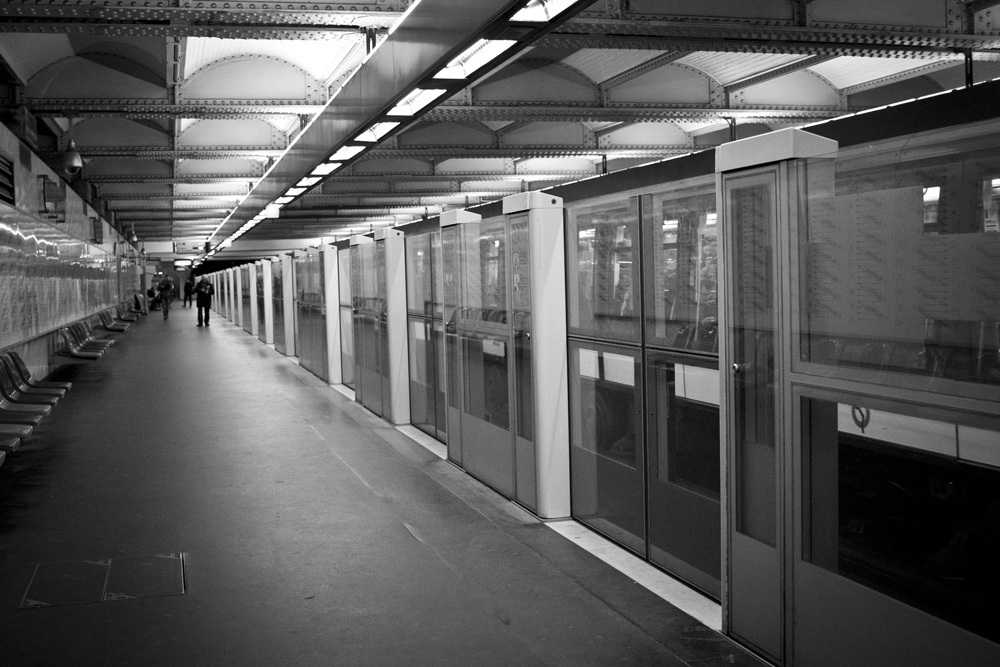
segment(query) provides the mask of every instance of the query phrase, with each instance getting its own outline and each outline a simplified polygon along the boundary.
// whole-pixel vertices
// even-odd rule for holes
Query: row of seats
[[[72,386],[70,382],[62,382],[38,380],[33,377],[23,360],[16,351],[8,351],[0,355],[0,464],[26,440],[33,434],[34,429],[59,401]]]
[[[34,430],[67,393],[72,386],[70,382],[41,380],[34,378],[21,356],[14,349],[0,353],[0,465],[28,439],[33,435]],[[98,359],[114,343],[116,339],[96,335],[88,321],[82,321],[60,329],[59,334],[65,346],[58,353],[78,359]],[[109,311],[98,313],[99,326],[110,332],[123,333],[137,317],[131,303],[127,302],[126,309],[120,306],[115,309],[116,316]]]

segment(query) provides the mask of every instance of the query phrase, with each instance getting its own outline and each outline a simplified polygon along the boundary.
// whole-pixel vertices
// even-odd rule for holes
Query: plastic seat
[[[80,346],[74,339],[67,328],[63,328],[59,330],[59,335],[63,340],[64,346],[58,353],[80,359],[96,360],[102,358],[104,351],[83,350]]]
[[[22,393],[29,395],[64,397],[68,390],[62,388],[49,388],[35,387],[28,385],[19,373],[10,357],[5,354],[0,356],[0,364],[2,364],[15,388]]]
[[[39,388],[61,389],[67,391],[73,387],[71,382],[43,380],[37,380],[32,377],[30,371],[23,360],[17,352],[10,350],[3,355],[14,364],[13,365],[22,379],[28,386]]]
[[[28,394],[20,391],[17,387],[12,377],[6,364],[0,363],[0,395],[16,404],[41,405],[56,406],[61,397],[53,395]]]
[[[0,439],[7,440],[17,440],[18,444],[13,447],[12,451],[17,449],[23,441],[31,437],[34,431],[34,426],[25,424],[9,423],[0,422]]]
[[[44,417],[51,413],[51,406],[40,405],[15,404],[4,398],[0,398],[0,423],[36,426],[40,424]]]

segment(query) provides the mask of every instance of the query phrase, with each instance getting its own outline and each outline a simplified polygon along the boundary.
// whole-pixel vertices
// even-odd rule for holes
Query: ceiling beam
[[[307,104],[296,100],[261,100],[249,101],[243,100],[230,102],[213,100],[209,103],[193,102],[175,104],[165,100],[161,102],[154,100],[129,100],[45,99],[30,98],[17,105],[3,104],[0,108],[10,111],[19,108],[26,109],[39,118],[95,118],[118,117],[149,120],[184,118],[191,119],[214,119],[231,120],[258,119],[269,116],[312,116],[324,109],[324,105]]]
[[[772,53],[814,55],[871,55],[912,57],[921,53],[950,53],[957,49],[990,50],[1000,48],[1000,36],[989,34],[982,35],[926,29],[892,29],[882,26],[859,29],[844,27],[806,27],[746,21],[710,22],[687,17],[677,21],[652,21],[577,19],[570,20],[538,42],[539,47],[572,50],[584,48],[617,49],[640,49]]]
[[[843,110],[833,106],[811,108],[782,106],[729,108],[682,104],[660,105],[624,105],[620,106],[560,105],[477,104],[473,105],[440,105],[422,116],[423,121],[452,122],[473,120],[482,121],[605,122],[646,122],[711,121],[718,120],[724,116],[761,122],[776,121],[807,121],[831,118],[844,114]]]

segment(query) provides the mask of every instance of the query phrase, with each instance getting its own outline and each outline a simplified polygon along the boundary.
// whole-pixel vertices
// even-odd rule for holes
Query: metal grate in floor
[[[163,596],[180,595],[186,592],[185,554],[177,552],[147,556],[76,562],[41,563],[37,566],[21,603],[20,608],[32,608],[52,606],[87,604],[98,602]]]

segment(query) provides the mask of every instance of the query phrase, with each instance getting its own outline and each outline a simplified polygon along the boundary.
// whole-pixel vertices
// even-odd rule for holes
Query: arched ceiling
[[[442,98],[436,105],[284,208],[279,219],[259,224],[226,249],[219,258],[266,256],[281,244],[344,236],[384,224],[400,224],[438,212],[712,146],[728,140],[846,114],[1000,76],[1000,0],[713,0],[601,0],[581,3],[575,14],[506,60]],[[414,3],[410,0],[368,0],[353,3],[167,0],[122,3],[110,0],[24,0],[0,4],[0,58],[7,71],[6,121],[24,131],[24,120],[38,128],[35,147],[42,156],[53,156],[73,138],[86,162],[76,188],[148,243],[179,242],[182,253],[226,238],[254,214],[254,193],[265,191],[287,149],[302,141],[320,141],[306,129],[324,109],[338,104],[338,90],[366,63],[369,52],[392,42],[386,38]],[[392,95],[395,79],[381,80],[379,94]],[[424,0],[424,8],[448,6],[449,0]]]

